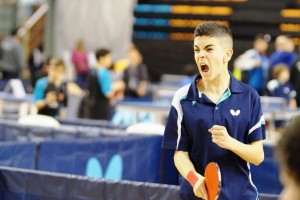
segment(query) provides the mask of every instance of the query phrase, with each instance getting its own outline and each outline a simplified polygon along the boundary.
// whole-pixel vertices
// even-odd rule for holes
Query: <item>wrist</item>
[[[237,147],[236,140],[233,138],[231,138],[231,141],[229,146],[228,149],[229,150],[233,152],[235,152],[235,151]]]
[[[197,182],[199,180],[194,171],[191,170],[187,175],[187,180],[191,185],[193,188],[194,186]]]

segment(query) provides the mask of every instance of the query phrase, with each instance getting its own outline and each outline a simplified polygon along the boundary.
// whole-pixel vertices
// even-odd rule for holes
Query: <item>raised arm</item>
[[[250,144],[245,144],[233,138],[228,134],[227,130],[224,126],[214,125],[209,131],[212,135],[212,141],[222,148],[228,149],[236,154],[244,160],[253,164],[258,165],[264,160],[263,142],[261,140],[253,142]]]

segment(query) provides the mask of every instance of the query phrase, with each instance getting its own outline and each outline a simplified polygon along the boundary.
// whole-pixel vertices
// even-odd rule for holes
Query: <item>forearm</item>
[[[38,101],[37,100],[36,105],[38,110],[40,110],[44,108],[44,106],[45,108],[47,104],[45,100],[43,99]]]
[[[205,185],[205,179],[203,176],[196,172],[194,166],[189,157],[188,152],[178,151],[176,151],[174,155],[174,159],[175,165],[181,175],[190,183],[193,188],[193,193],[194,191],[195,196],[202,198],[207,199],[207,193]]]
[[[138,95],[140,96],[144,96],[146,93],[147,86],[148,82],[144,80],[142,81],[141,81],[137,90]]]
[[[187,176],[190,171],[196,172],[196,171],[193,164],[190,160],[189,156],[187,152],[179,151],[175,151],[174,158],[174,162],[177,169],[182,176],[186,179],[187,179]]]
[[[233,139],[229,150],[230,150],[236,154],[244,160],[253,164],[258,165],[264,160],[264,154],[262,141],[257,141],[250,144],[246,144],[242,143],[237,140]]]
[[[241,70],[250,70],[254,68],[255,66],[255,60],[254,60],[250,58],[238,58],[234,63],[234,67]]]
[[[256,165],[260,164],[263,161],[264,157],[263,145],[262,140],[254,142],[250,144],[245,144],[233,138],[228,134],[227,129],[223,126],[218,125],[214,125],[213,127],[208,130],[212,135],[212,141],[222,148],[227,149],[233,152],[246,161],[252,163]]]

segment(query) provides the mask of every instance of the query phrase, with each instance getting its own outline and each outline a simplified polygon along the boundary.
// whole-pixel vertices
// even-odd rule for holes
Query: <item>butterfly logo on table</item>
[[[232,116],[238,116],[240,114],[240,110],[236,110],[236,111],[232,109],[231,108],[230,112]]]
[[[120,155],[116,154],[110,159],[110,160],[104,173],[103,168],[100,162],[97,158],[93,157],[89,158],[86,169],[86,176],[92,178],[103,178],[113,180],[120,180],[122,179],[123,167],[122,157]]]

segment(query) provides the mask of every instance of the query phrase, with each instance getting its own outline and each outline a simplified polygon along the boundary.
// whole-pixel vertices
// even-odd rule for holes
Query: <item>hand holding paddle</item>
[[[207,199],[207,193],[205,183],[205,178],[199,174],[196,173],[192,171],[190,171],[187,176],[187,179],[192,186],[193,187],[193,191],[195,195],[196,196],[205,199]]]

